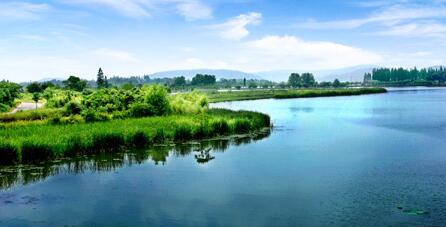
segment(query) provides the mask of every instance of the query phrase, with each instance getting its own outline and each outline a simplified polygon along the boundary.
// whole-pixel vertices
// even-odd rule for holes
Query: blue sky
[[[142,75],[165,70],[206,68],[221,69],[234,69],[253,72],[289,69],[313,71],[363,65],[422,67],[444,64],[446,59],[446,0],[389,0],[385,1],[321,0],[302,1],[290,0],[80,0],[40,0],[16,1],[2,0],[0,4],[0,78],[16,81],[25,81],[51,77],[65,77],[69,75],[76,75],[86,78],[94,78],[98,68],[103,67],[107,75]]]

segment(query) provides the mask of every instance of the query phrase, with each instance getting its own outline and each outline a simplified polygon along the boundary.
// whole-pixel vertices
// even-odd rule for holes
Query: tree
[[[244,78],[243,81],[243,86],[246,87],[246,78]]]
[[[186,80],[184,76],[179,76],[181,77],[175,77],[173,80],[173,86],[176,87],[180,87],[186,85]]]
[[[33,94],[32,98],[33,100],[36,104],[36,110],[38,107],[38,105],[37,105],[40,98],[40,93],[36,92],[34,93]]]
[[[316,85],[316,82],[314,77],[313,74],[309,73],[304,73],[301,75],[302,85],[307,88],[308,87],[312,87]]]
[[[192,79],[191,84],[194,85],[212,85],[216,83],[216,77],[214,75],[210,75],[204,74],[205,75],[199,74],[198,74]]]
[[[342,85],[340,81],[336,78],[333,83],[333,87],[338,88],[336,87],[341,87]]]
[[[302,85],[302,79],[298,73],[293,73],[289,76],[288,83],[291,87],[301,87]]]
[[[87,86],[87,81],[83,80],[82,80],[78,77],[74,76],[70,76],[67,80],[63,81],[63,83],[66,89],[77,91],[83,91]]]
[[[26,88],[28,92],[33,93],[38,93],[43,91],[43,89],[40,83],[36,82],[32,82],[34,83],[30,83]]]
[[[14,102],[15,99],[18,98],[21,89],[21,85],[6,81],[0,81],[0,112],[7,111],[8,111],[11,106],[13,106]]]
[[[96,83],[98,88],[106,88],[107,86],[107,79],[108,78],[104,77],[104,74],[102,68],[99,68],[97,75],[97,78]]]

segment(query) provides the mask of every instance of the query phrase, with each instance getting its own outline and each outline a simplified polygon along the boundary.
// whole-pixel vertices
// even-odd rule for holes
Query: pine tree
[[[107,84],[106,84],[107,82],[104,76],[104,74],[102,68],[99,68],[97,75],[97,79],[96,83],[98,88],[105,88]]]

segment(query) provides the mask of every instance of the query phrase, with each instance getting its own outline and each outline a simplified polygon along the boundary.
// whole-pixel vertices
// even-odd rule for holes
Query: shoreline
[[[209,99],[210,103],[214,103],[236,101],[260,100],[263,99],[281,99],[304,98],[326,97],[347,96],[353,96],[371,94],[376,94],[385,93],[388,91],[384,88],[378,87],[373,87],[369,88],[350,88],[328,89],[301,89],[279,90],[246,90],[233,92],[231,91],[226,92],[212,93],[208,94]]]
[[[195,115],[193,114],[173,115],[157,117],[137,118],[91,123],[60,125],[53,125],[49,124],[16,126],[5,128],[0,131],[0,147],[0,165],[8,165],[30,163],[80,155],[118,152],[129,149],[145,148],[156,145],[168,145],[174,143],[180,143],[198,141],[208,139],[217,139],[223,137],[234,136],[258,132],[265,128],[271,127],[270,119],[268,115],[261,113],[249,111],[235,111],[223,109],[209,109],[207,113]]]

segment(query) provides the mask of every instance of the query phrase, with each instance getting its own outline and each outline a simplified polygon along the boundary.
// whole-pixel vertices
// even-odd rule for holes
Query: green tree
[[[82,80],[78,77],[74,76],[70,76],[67,80],[63,81],[63,83],[66,89],[77,91],[83,91],[87,86],[87,81],[83,80]]]
[[[104,75],[102,68],[99,68],[97,75],[97,78],[96,83],[98,88],[106,88],[107,86],[107,80],[105,76]]]
[[[6,81],[0,81],[0,112],[8,111],[10,107],[14,105],[14,100],[19,96],[21,88],[21,85]]]
[[[194,85],[212,85],[216,83],[216,77],[214,75],[198,74],[192,79],[191,84]]]
[[[301,75],[302,85],[307,88],[310,87],[314,87],[316,84],[315,78],[314,78],[313,74],[309,73],[304,73]]]
[[[39,99],[40,101],[40,93],[37,92],[33,93],[32,100],[33,98],[33,100],[36,104],[36,110],[38,108],[38,104],[37,106]]]
[[[289,76],[288,83],[291,87],[301,87],[302,85],[302,80],[301,76],[297,73],[293,73]]]
[[[175,77],[173,80],[173,86],[176,87],[181,87],[186,85],[186,80],[184,76],[179,76],[181,77]]]
[[[31,93],[39,93],[43,91],[43,89],[40,83],[36,82],[32,82],[34,83],[30,83],[26,88],[27,91]]]
[[[337,88],[342,86],[341,82],[336,78],[333,83],[333,87]]]

